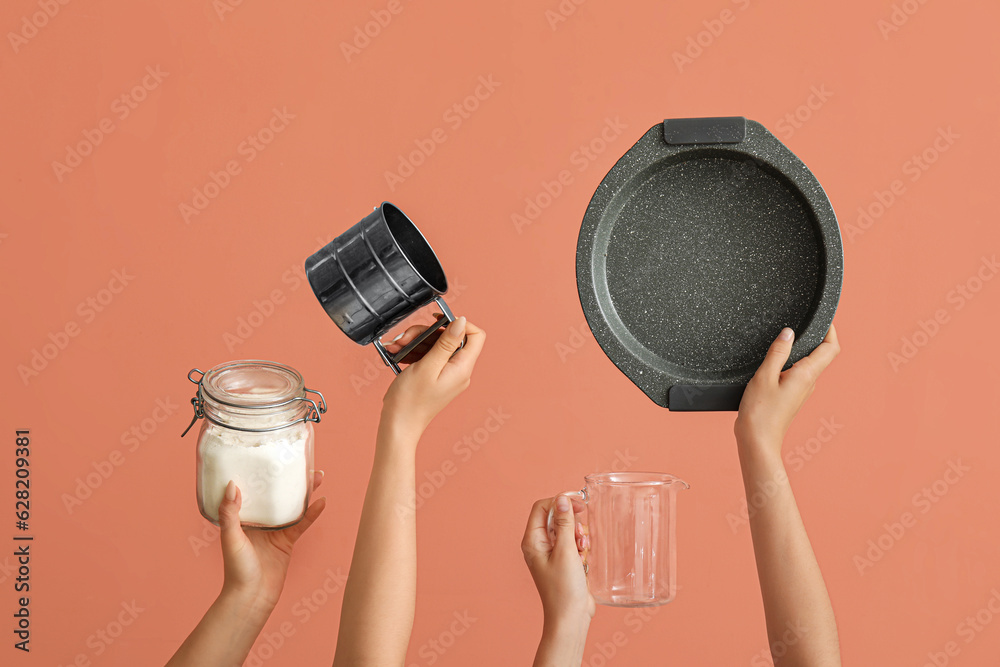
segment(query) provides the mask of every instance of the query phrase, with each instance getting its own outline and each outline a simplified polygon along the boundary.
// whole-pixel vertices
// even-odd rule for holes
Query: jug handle
[[[578,513],[576,509],[578,500],[583,506],[587,505],[588,498],[586,489],[579,491],[561,493],[559,496],[564,496],[569,497],[573,505],[574,517]],[[554,545],[556,536],[554,522],[554,516],[556,508],[555,498],[554,501],[550,507],[547,516],[546,529],[550,542]],[[588,571],[588,561],[587,556],[589,552],[589,545],[582,549],[577,548],[582,558],[585,575]]]

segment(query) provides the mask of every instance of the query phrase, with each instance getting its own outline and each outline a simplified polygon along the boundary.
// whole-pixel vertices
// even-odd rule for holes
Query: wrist
[[[534,663],[535,667],[551,667],[569,665],[578,665],[582,663],[591,615],[586,612],[571,614],[563,610],[558,614],[545,613],[542,635]]]
[[[543,634],[551,636],[570,637],[585,637],[592,619],[591,615],[587,610],[571,611],[561,610],[556,613],[544,612]]]
[[[228,612],[240,617],[263,624],[269,618],[278,600],[273,601],[262,598],[258,591],[245,587],[224,584],[222,589],[216,601],[216,605]]]
[[[389,443],[399,443],[416,445],[428,424],[414,415],[407,414],[407,412],[384,406],[381,412],[378,431],[380,440]]]
[[[765,456],[770,452],[778,451],[779,455],[783,439],[774,435],[758,433],[739,433],[736,437],[737,446],[741,453],[756,456]]]
[[[782,442],[780,438],[763,436],[757,437],[737,438],[737,447],[741,470],[744,478],[744,482],[748,484],[755,479],[780,475],[784,470],[784,463],[781,453]]]

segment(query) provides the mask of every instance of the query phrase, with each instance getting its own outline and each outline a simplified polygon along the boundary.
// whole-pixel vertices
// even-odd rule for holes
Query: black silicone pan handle
[[[742,142],[746,137],[746,117],[715,117],[713,118],[700,118],[668,119],[663,122],[664,138],[667,144],[675,145],[684,144],[704,144],[737,143]]]
[[[738,410],[746,385],[674,385],[668,389],[668,409],[672,411],[734,411]]]

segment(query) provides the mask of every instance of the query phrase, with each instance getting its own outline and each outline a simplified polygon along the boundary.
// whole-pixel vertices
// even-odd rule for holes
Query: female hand
[[[583,565],[585,554],[589,548],[589,538],[584,524],[577,522],[575,514],[584,510],[583,504],[572,500],[564,495],[536,501],[532,508],[521,545],[522,552],[541,599],[546,623],[566,621],[588,625],[596,610],[595,601],[589,590]],[[554,503],[555,509],[553,517],[554,537],[548,533],[548,515]]]
[[[840,665],[839,643],[835,617],[821,572],[803,523],[781,455],[782,441],[793,418],[814,389],[818,377],[840,351],[835,328],[831,326],[824,340],[811,354],[784,371],[792,346],[793,332],[785,328],[772,344],[756,374],[747,385],[734,427],[747,502],[756,495],[764,499],[763,503],[754,502],[748,517],[764,610],[768,639],[775,663],[794,665]],[[789,644],[785,632],[794,625],[809,629],[808,633]]]
[[[419,360],[409,365],[394,379],[383,400],[383,415],[419,432],[423,431],[433,418],[452,400],[466,389],[471,383],[471,374],[485,342],[486,335],[483,330],[466,321],[466,317],[460,317],[451,323]],[[399,340],[387,347],[392,354],[400,349],[425,327],[416,326],[407,330]],[[459,349],[464,337],[465,345]]]
[[[281,530],[255,530],[243,531],[238,514],[242,504],[242,494],[234,482],[230,480],[220,505],[219,514],[225,574],[223,592],[235,596],[251,606],[254,610],[269,613],[275,606],[280,596],[294,544],[322,512],[326,504],[326,497],[318,499],[307,508],[305,515],[297,524]],[[325,473],[317,470],[314,474],[313,489],[317,488],[322,482]]]
[[[813,391],[818,377],[837,355],[840,349],[835,328],[831,326],[823,342],[808,356],[800,360],[787,370],[782,371],[791,351],[794,334],[790,328],[784,328],[770,347],[764,360],[749,383],[743,396],[734,428],[737,441],[743,443],[765,443],[769,447],[775,447],[780,451],[781,443],[795,415]]]

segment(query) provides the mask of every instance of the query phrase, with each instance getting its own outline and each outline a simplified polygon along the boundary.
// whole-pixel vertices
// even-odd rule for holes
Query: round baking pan
[[[584,216],[577,249],[578,290],[586,318],[601,347],[621,371],[659,405],[674,410],[737,410],[742,393],[777,333],[786,325],[797,332],[789,364],[809,354],[823,339],[837,307],[843,275],[842,241],[832,205],[816,178],[795,155],[759,123],[739,117],[666,120],[650,129],[613,167],[596,190]]]

